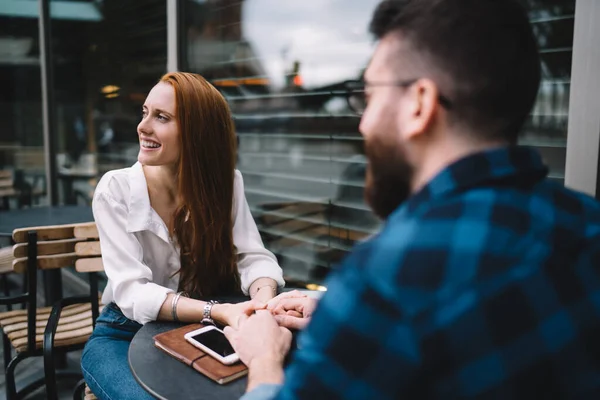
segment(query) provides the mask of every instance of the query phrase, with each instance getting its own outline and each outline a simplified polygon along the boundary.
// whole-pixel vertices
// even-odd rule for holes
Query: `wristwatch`
[[[209,300],[211,301],[207,301],[204,307],[203,312],[203,318],[201,321],[202,324],[208,324],[215,325],[215,323],[211,316],[211,313],[213,305],[218,304],[219,304],[219,302],[214,300]]]

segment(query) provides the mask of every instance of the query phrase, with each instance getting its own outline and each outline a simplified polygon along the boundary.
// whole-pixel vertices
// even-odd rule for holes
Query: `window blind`
[[[354,244],[377,232],[379,223],[363,200],[364,181],[366,165],[362,138],[358,132],[359,118],[348,108],[343,82],[360,77],[372,53],[373,43],[367,32],[368,21],[378,1],[372,0],[280,2],[275,0],[255,0],[237,1],[223,0],[199,2],[190,0],[184,3],[187,69],[203,74],[227,97],[233,111],[239,140],[237,165],[244,177],[247,200],[267,248],[276,253],[287,280],[302,285],[318,285],[351,249]],[[551,168],[552,178],[563,181],[564,173],[574,7],[574,1],[533,1],[524,1],[539,41],[542,58],[543,81],[536,105],[524,129],[522,144],[537,147]]]

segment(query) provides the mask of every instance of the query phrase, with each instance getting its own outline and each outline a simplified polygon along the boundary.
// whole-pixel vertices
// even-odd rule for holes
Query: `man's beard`
[[[399,144],[388,144],[376,140],[372,142],[365,141],[365,149],[368,160],[366,176],[365,195],[365,199],[367,203],[378,217],[384,220],[388,218],[390,214],[408,199],[411,193],[411,189],[412,167],[408,162]]]

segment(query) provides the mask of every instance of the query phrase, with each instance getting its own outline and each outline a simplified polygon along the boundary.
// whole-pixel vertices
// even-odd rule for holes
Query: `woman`
[[[102,300],[106,305],[84,350],[81,363],[86,382],[99,399],[131,399],[152,398],[136,382],[129,369],[127,355],[130,342],[141,325],[154,320],[173,320],[185,322],[216,321],[226,325],[236,325],[239,314],[269,301],[283,284],[282,272],[274,256],[264,248],[245,198],[241,174],[235,170],[236,140],[232,118],[226,101],[216,89],[199,75],[187,73],[169,73],[162,77],[147,96],[138,128],[140,147],[138,162],[130,168],[108,172],[100,181],[94,194],[93,211],[100,238],[103,261],[108,281]],[[251,303],[232,304],[217,304],[196,299],[208,299],[237,293],[250,294]]]

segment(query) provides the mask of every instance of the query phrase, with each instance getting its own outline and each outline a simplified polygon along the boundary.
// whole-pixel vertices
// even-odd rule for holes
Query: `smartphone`
[[[187,341],[222,363],[226,365],[230,365],[239,361],[239,357],[232,347],[222,331],[216,327],[211,325],[189,332],[184,336]]]

